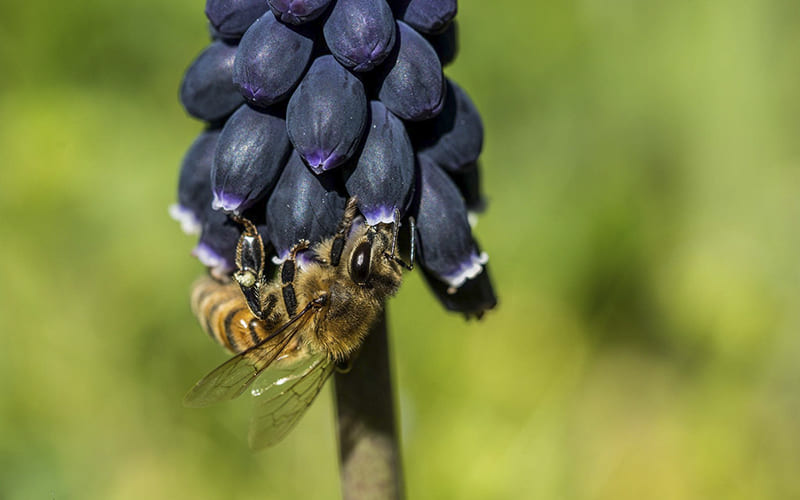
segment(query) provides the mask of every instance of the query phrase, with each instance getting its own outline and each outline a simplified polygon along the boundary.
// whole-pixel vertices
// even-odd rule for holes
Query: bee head
[[[392,224],[379,224],[374,226],[364,226],[358,231],[350,253],[347,265],[348,274],[354,283],[363,287],[375,284],[370,282],[377,276],[399,274],[400,270],[397,264],[389,257],[388,252],[392,247],[392,239],[393,235]]]

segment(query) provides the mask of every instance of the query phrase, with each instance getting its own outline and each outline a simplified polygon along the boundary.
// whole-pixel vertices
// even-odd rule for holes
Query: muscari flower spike
[[[275,262],[280,262],[299,239],[318,241],[334,234],[348,198],[355,195],[365,224],[416,222],[416,261],[434,294],[447,309],[477,318],[497,304],[484,253],[470,232],[478,213],[485,208],[478,163],[483,143],[483,127],[478,110],[464,89],[443,76],[442,68],[454,60],[457,51],[456,0],[207,0],[206,9],[212,40],[187,69],[179,96],[188,113],[208,125],[191,146],[181,166],[177,201],[169,211],[187,232],[201,235],[193,254],[217,276],[232,273],[236,244],[242,228],[227,215],[234,212],[254,221]]]

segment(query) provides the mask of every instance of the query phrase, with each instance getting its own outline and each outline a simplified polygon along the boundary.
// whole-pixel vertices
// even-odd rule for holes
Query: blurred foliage
[[[647,2],[627,0],[492,3],[463,0],[460,5],[461,53],[448,72],[471,94],[485,118],[487,141],[483,161],[490,207],[475,231],[490,256],[501,306],[477,324],[443,312],[414,272],[390,308],[409,498],[779,499],[800,497],[800,335],[798,212],[800,208],[800,12],[790,0]],[[290,438],[275,448],[253,456],[246,448],[247,405],[244,401],[201,411],[182,408],[183,391],[225,357],[201,332],[188,309],[188,287],[202,267],[188,255],[193,243],[165,213],[174,198],[179,161],[201,126],[183,113],[175,96],[182,72],[207,41],[202,2],[84,0],[49,4],[7,2],[0,6],[0,112],[5,120],[0,127],[0,324],[5,342],[0,357],[0,499],[251,498],[338,498],[339,490],[330,393],[326,390]]]

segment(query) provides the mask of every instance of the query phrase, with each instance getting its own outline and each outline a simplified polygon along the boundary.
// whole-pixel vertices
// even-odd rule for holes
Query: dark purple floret
[[[267,232],[280,260],[285,259],[292,246],[303,238],[313,243],[334,234],[343,215],[346,199],[336,182],[335,173],[324,173],[317,176],[305,165],[296,150],[291,156],[267,204],[266,210]]]
[[[467,209],[457,187],[442,169],[423,156],[419,156],[421,188],[417,210],[417,255],[422,266],[448,285],[452,294],[468,280],[475,277],[481,272],[488,258],[484,253],[479,252],[473,240],[467,216]]]
[[[360,80],[345,69],[329,54],[315,60],[289,101],[287,112],[287,124],[289,137],[296,150],[316,173],[323,172],[342,164],[354,154],[361,140],[366,125],[367,103],[363,85]]]
[[[441,64],[444,67],[453,62],[457,55],[459,47],[458,40],[458,23],[454,19],[442,33],[430,35],[426,35],[425,37],[434,49],[438,56]]]
[[[234,269],[235,249],[240,232],[240,228],[223,212],[214,210],[209,206],[205,211],[200,240],[192,252],[203,264],[221,274],[226,273]]]
[[[296,25],[305,23],[315,19],[324,13],[331,0],[266,0],[270,8],[276,17],[280,19],[282,22]]]
[[[233,82],[241,94],[250,102],[258,106],[265,107],[284,99],[290,94],[302,77],[310,61],[314,43],[312,38],[303,31],[279,22],[271,12],[267,12],[251,25],[241,40],[233,69]]]
[[[471,214],[475,214],[483,212],[486,208],[487,203],[483,194],[480,176],[480,168],[477,162],[465,167],[457,171],[447,171],[448,174],[458,188],[465,202],[467,209]]]
[[[382,73],[378,86],[378,97],[390,111],[405,120],[415,121],[426,120],[435,116],[441,111],[444,99],[444,79],[440,62],[436,53],[429,43],[419,34],[403,22],[397,22],[398,30],[394,49],[382,66]]]
[[[365,141],[355,164],[348,173],[345,185],[349,195],[357,196],[359,210],[364,216],[368,225],[395,222],[394,212],[397,208],[403,216],[414,182],[414,153],[402,121],[391,113],[378,101],[370,101],[370,120]]]
[[[457,12],[457,0],[392,0],[392,5],[396,16],[421,33],[432,34],[442,32],[448,25],[455,16]]]
[[[223,38],[239,38],[248,28],[253,22],[266,12],[267,6],[264,0],[207,0],[205,9],[206,15],[215,31]]]
[[[231,114],[244,101],[232,82],[233,66],[237,48],[220,41],[215,41],[202,51],[189,67],[184,76],[180,90],[180,99],[187,112],[194,117],[210,122],[217,121]]]
[[[451,171],[455,171],[465,168],[476,162],[481,152],[483,143],[483,127],[480,115],[469,97],[460,87],[451,81],[447,79],[447,94],[442,112],[435,119],[416,125],[411,134],[418,152],[427,156],[440,166]]]
[[[181,224],[183,231],[189,234],[199,234],[205,211],[211,204],[212,198],[210,174],[216,145],[220,134],[219,129],[203,131],[194,141],[185,155],[181,167],[178,185],[178,202],[170,206],[170,215]]]
[[[448,290],[448,285],[439,280],[428,271],[422,268],[424,278],[442,304],[447,310],[463,313],[469,318],[474,316],[480,319],[485,311],[494,308],[498,302],[492,284],[488,267],[484,265],[483,271],[473,278],[468,280],[452,294]]]
[[[244,104],[227,121],[220,136],[215,155],[211,176],[214,208],[238,213],[252,205],[269,192],[276,182],[291,149],[286,132],[286,122],[279,114],[254,109]]]
[[[369,71],[385,60],[394,45],[396,27],[391,10],[384,0],[337,0],[323,27],[325,40],[332,54],[342,65],[355,71]]]

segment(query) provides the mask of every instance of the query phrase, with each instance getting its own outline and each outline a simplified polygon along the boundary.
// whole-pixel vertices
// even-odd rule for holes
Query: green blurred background
[[[494,2],[460,2],[461,54],[447,73],[472,94],[484,117],[487,133],[483,163],[490,206],[475,231],[489,254],[501,306],[476,324],[442,311],[415,272],[389,307],[409,498],[698,499],[800,498],[800,320],[797,222],[800,208],[800,9],[790,0]],[[182,72],[207,41],[202,1],[86,1],[48,3],[4,2],[0,9],[0,331],[0,499],[337,498],[339,493],[331,395],[326,389],[296,430],[278,447],[253,455],[245,446],[249,405],[243,401],[198,411],[180,406],[185,389],[225,357],[200,330],[188,308],[188,287],[203,268],[188,255],[194,243],[166,213],[174,198],[179,162],[201,125],[185,115],[176,98]]]

